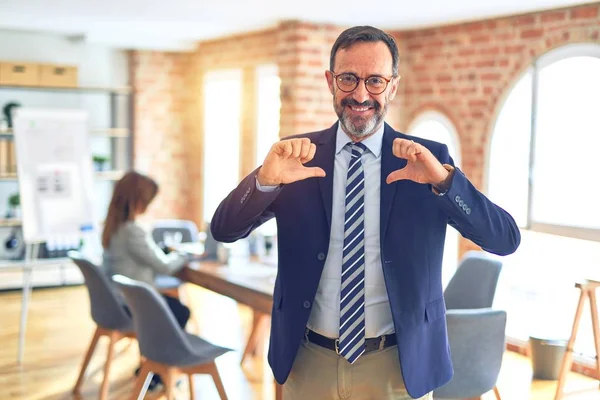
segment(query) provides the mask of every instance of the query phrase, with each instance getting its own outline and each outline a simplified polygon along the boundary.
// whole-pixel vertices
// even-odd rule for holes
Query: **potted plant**
[[[7,217],[10,218],[20,218],[21,215],[20,210],[20,197],[19,193],[16,193],[9,196],[8,203],[9,208],[7,213]]]
[[[102,171],[106,170],[106,165],[109,161],[111,159],[107,156],[101,155],[94,155],[93,157],[93,161],[95,168],[96,171]]]

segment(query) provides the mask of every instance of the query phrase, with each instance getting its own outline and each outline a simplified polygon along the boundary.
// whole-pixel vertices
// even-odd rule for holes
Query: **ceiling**
[[[79,37],[91,43],[99,43],[120,48],[154,49],[159,50],[191,50],[197,41],[273,26],[280,20],[292,19],[335,24],[343,26],[369,24],[385,29],[408,29],[460,22],[554,8],[590,2],[567,0],[421,0],[417,1],[397,0],[347,0],[343,1],[303,0],[151,0],[0,0],[0,29],[51,32]]]

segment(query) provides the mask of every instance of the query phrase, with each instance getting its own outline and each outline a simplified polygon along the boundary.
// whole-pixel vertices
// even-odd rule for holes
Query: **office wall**
[[[406,130],[412,120],[422,111],[429,109],[441,111],[454,123],[461,141],[463,168],[476,186],[483,188],[486,150],[497,110],[507,92],[527,66],[539,55],[562,44],[586,41],[599,42],[598,32],[600,28],[599,6],[596,4],[484,21],[408,31],[390,32],[396,37],[400,50],[400,72],[402,76],[398,95],[391,105],[387,120],[397,129]],[[182,165],[193,170],[184,173],[195,175],[202,164],[202,75],[208,70],[240,67],[243,71],[244,97],[242,115],[241,175],[248,174],[254,164],[255,128],[253,95],[255,82],[253,73],[255,66],[266,63],[277,63],[281,78],[281,137],[325,128],[336,120],[323,73],[329,66],[329,53],[333,43],[344,27],[295,21],[286,21],[271,29],[199,43],[197,51],[190,57],[165,53],[139,53],[154,60],[154,66],[165,79],[162,84],[170,86],[170,94],[149,102],[140,102],[148,92],[147,85],[137,85],[138,103],[136,115],[138,121],[163,113],[172,96],[183,100],[185,106],[170,115],[171,120],[185,119],[189,129],[182,136],[183,142],[170,144],[172,140],[163,140],[153,154],[140,145],[136,147],[136,157],[154,160],[168,154],[185,159],[180,164],[176,159],[171,167],[159,162],[161,174],[172,179],[180,176]],[[201,172],[183,185],[175,185],[172,197],[167,203],[161,203],[164,211],[173,209],[182,216],[201,222],[202,176]],[[183,67],[176,73],[167,71],[171,61],[161,64],[163,58],[187,66],[187,86],[167,83],[169,76],[176,82],[182,82]],[[150,88],[155,74],[146,69],[148,65],[137,63],[133,68],[144,68]],[[155,130],[154,139],[174,134],[161,129]],[[461,253],[473,247],[470,243],[463,243]],[[174,208],[168,207],[170,201],[178,205]]]
[[[397,33],[406,50],[404,100],[401,119],[404,130],[421,111],[432,109],[442,112],[455,124],[461,143],[463,169],[476,186],[483,189],[486,172],[486,156],[497,113],[511,88],[536,58],[554,48],[571,43],[593,42],[600,43],[600,4],[590,5],[457,25]],[[461,254],[465,251],[476,247],[470,242],[462,241]]]

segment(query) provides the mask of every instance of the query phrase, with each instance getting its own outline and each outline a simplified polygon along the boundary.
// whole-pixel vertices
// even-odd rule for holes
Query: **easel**
[[[576,283],[575,287],[581,290],[580,296],[575,316],[571,334],[563,360],[560,372],[556,394],[554,400],[561,400],[563,396],[564,386],[568,373],[571,369],[572,363],[574,346],[581,318],[586,297],[588,297],[590,302],[590,307],[596,354],[596,372],[600,376],[600,329],[598,311],[598,306],[596,296],[596,289],[600,288],[600,281],[588,279],[584,281]]]
[[[18,348],[17,363],[21,366],[24,356],[24,350],[26,330],[28,310],[33,284],[32,279],[34,263],[39,253],[39,242],[25,244],[25,257],[23,269],[23,277],[22,300],[19,335]]]

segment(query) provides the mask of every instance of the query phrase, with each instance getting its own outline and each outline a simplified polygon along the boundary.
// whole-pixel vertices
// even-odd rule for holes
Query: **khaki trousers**
[[[334,352],[314,344],[303,341],[300,347],[290,374],[283,388],[283,400],[410,400],[414,399],[407,393],[402,377],[396,345],[385,349],[364,354],[353,364],[348,363],[345,359]],[[429,393],[418,400],[431,400],[433,394]]]

